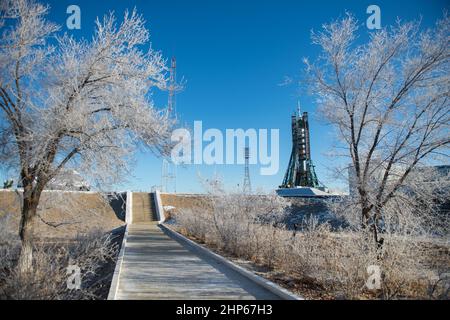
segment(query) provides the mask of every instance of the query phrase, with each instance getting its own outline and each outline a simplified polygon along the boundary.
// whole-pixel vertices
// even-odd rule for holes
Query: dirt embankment
[[[98,193],[88,192],[74,192],[44,191],[38,209],[38,216],[35,221],[34,226],[35,235],[40,238],[63,239],[71,239],[75,238],[79,235],[83,235],[93,231],[108,232],[124,225],[122,208],[118,203],[122,200],[113,200],[109,197],[104,197]],[[20,220],[20,195],[14,191],[0,190],[0,219],[2,224],[7,225],[8,231],[17,236]]]
[[[162,193],[160,195],[163,208],[166,219],[173,218],[173,214],[174,215],[181,210],[186,209],[208,211],[212,211],[212,196],[205,194],[178,194]]]
[[[288,228],[292,228],[294,225],[300,227],[304,222],[306,220],[311,217],[317,218],[319,222],[329,222],[331,226],[337,228],[345,225],[345,223],[340,219],[331,214],[327,208],[326,200],[322,199],[313,199],[294,197],[285,198],[289,201],[290,205],[287,209],[284,222]],[[206,194],[183,194],[161,193],[161,199],[165,215],[167,219],[174,218],[180,210],[188,209],[193,211],[212,212],[213,210],[213,206],[214,196]]]

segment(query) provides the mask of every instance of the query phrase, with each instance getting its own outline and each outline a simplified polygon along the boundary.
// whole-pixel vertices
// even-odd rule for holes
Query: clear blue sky
[[[204,128],[217,128],[223,131],[227,128],[276,128],[280,130],[280,170],[276,176],[261,176],[257,165],[249,167],[253,188],[259,187],[269,190],[276,188],[281,182],[289,159],[291,146],[290,127],[290,117],[296,106],[296,101],[300,100],[303,110],[310,112],[311,122],[312,155],[320,181],[333,188],[340,185],[330,177],[329,170],[337,160],[324,157],[331,145],[330,127],[318,120],[319,115],[314,114],[316,107],[305,93],[300,93],[297,82],[287,86],[279,86],[285,76],[298,78],[302,69],[301,57],[315,58],[318,52],[316,47],[311,44],[309,31],[319,29],[322,24],[343,15],[347,9],[359,19],[365,34],[366,9],[368,5],[377,4],[381,9],[382,25],[393,24],[397,16],[406,21],[423,17],[423,25],[428,26],[441,16],[444,9],[449,7],[449,2],[444,0],[375,1],[355,0],[328,0],[300,1],[272,0],[244,1],[240,0],[166,1],[101,1],[60,0],[47,2],[51,5],[50,19],[62,25],[64,30],[77,36],[91,37],[95,18],[113,10],[119,15],[127,8],[137,7],[138,11],[144,15],[150,30],[153,48],[161,51],[166,58],[176,55],[178,79],[183,76],[187,82],[184,91],[177,95],[177,111],[182,122],[193,127],[193,120],[202,120]],[[202,190],[197,178],[197,172],[208,178],[216,171],[223,176],[226,184],[230,187],[243,183],[243,165],[192,165],[178,169],[177,192],[198,192]],[[154,157],[151,153],[138,152],[132,178],[119,189],[149,190],[151,186],[161,184],[161,160]],[[67,5],[76,4],[81,8],[81,30],[68,30],[65,26]],[[163,106],[167,100],[167,93],[155,96],[156,103]]]

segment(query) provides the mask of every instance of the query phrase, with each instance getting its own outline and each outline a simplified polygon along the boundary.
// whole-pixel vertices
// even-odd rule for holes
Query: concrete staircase
[[[127,225],[127,229],[113,277],[108,299],[130,299],[134,300],[203,299],[217,300],[244,299],[258,299],[271,300],[280,298],[269,290],[224,264],[199,251],[194,249],[187,243],[182,243],[157,225],[158,221],[155,205],[155,193],[132,192],[127,199],[128,209],[128,220],[132,221]]]
[[[155,198],[154,200],[155,195],[154,193],[134,192],[132,194],[132,222],[135,223],[151,222],[158,223],[158,219],[155,206]]]

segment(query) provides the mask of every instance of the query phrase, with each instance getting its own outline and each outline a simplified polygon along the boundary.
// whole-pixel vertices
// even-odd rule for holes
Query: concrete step
[[[137,192],[133,192],[132,199],[132,206],[133,222],[147,222],[158,221],[154,199],[154,194],[152,193]]]

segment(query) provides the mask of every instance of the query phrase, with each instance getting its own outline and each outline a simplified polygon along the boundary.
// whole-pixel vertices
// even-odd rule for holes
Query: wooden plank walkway
[[[141,222],[129,225],[127,242],[126,242],[123,260],[118,280],[118,287],[116,299],[202,299],[280,299],[278,297],[266,289],[256,284],[228,267],[197,252],[171,238],[161,230],[155,222]]]

